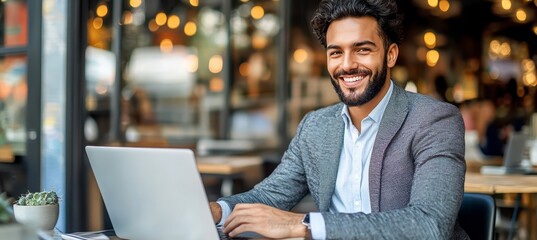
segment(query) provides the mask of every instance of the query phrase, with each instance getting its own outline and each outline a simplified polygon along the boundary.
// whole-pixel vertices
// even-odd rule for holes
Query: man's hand
[[[243,232],[255,232],[269,238],[308,237],[308,229],[300,222],[305,215],[285,211],[262,204],[237,204],[224,225],[224,233],[227,233],[229,236],[234,237]]]
[[[214,202],[209,202],[210,207],[214,222],[217,224],[219,223],[222,216],[222,211],[221,207],[218,203]]]

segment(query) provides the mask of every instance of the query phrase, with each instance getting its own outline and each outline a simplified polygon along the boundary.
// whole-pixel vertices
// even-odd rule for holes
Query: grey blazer
[[[341,116],[342,102],[307,114],[298,126],[297,134],[292,140],[279,165],[272,174],[248,192],[220,199],[228,203],[232,208],[238,203],[261,203],[285,210],[291,209],[309,192],[324,218],[326,226],[327,239],[464,239],[469,237],[458,225],[456,220],[463,196],[465,171],[466,167],[464,157],[464,126],[460,113],[456,107],[422,95],[408,92],[394,84],[394,90],[384,114],[376,137],[370,162],[369,175],[370,196],[372,213],[329,213],[330,200],[334,192],[344,133],[344,123]]]

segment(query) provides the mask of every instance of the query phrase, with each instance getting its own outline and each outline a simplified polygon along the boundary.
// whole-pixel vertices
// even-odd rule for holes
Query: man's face
[[[388,80],[387,75],[387,67],[394,64],[387,62],[387,51],[384,51],[383,39],[379,35],[377,22],[374,18],[368,17],[349,17],[332,22],[328,27],[326,36],[327,44],[327,67],[332,79],[331,81],[342,102],[349,106],[359,106],[368,102],[377,95]]]

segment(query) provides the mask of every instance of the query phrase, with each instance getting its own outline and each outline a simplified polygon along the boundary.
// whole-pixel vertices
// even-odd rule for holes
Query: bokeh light
[[[191,21],[190,21],[186,23],[184,28],[184,32],[187,36],[191,36],[195,35],[197,31],[197,27],[195,23]]]
[[[254,6],[251,10],[251,14],[252,18],[257,19],[261,19],[264,15],[264,9],[260,6]]]

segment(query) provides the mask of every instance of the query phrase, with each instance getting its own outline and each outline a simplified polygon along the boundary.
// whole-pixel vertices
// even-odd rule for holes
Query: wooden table
[[[213,175],[222,178],[221,195],[224,196],[228,196],[233,194],[233,180],[243,178],[245,173],[250,170],[261,167],[262,159],[260,156],[212,156],[210,157],[198,157],[197,166],[201,175]]]
[[[533,195],[537,193],[537,176],[533,175],[483,175],[479,173],[466,173],[465,186],[464,185],[465,192],[482,193],[491,195],[500,194],[517,194],[515,202],[514,210],[509,231],[509,235],[508,240],[513,238],[516,220],[518,216],[518,212],[520,208],[521,196],[523,194],[531,194]],[[535,216],[533,217],[528,217],[527,223],[527,227],[529,239],[537,239],[537,231],[532,227],[535,223]]]
[[[470,192],[490,194],[521,193],[537,193],[537,175],[484,175],[477,173],[467,173],[464,187],[466,192]]]

